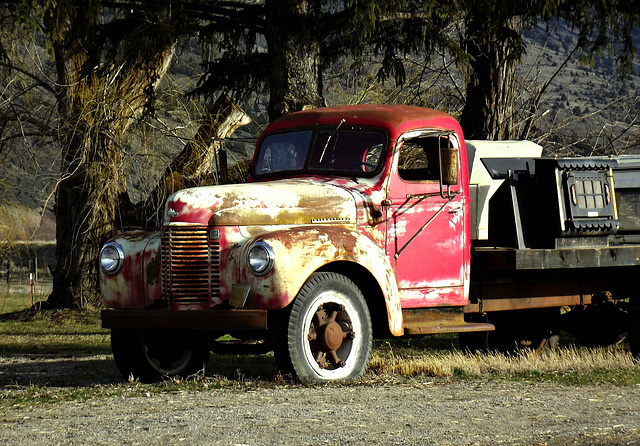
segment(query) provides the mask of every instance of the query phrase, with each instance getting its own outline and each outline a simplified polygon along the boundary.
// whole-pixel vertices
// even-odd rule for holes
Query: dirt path
[[[568,387],[549,384],[500,381],[453,380],[421,378],[408,382],[382,383],[376,378],[355,386],[335,387],[303,387],[244,390],[213,390],[93,399],[85,402],[72,401],[32,408],[14,407],[0,415],[0,444],[17,445],[89,444],[194,445],[357,445],[368,444],[391,445],[482,445],[506,444],[547,445],[589,444],[593,445],[640,444],[640,386],[619,386],[608,385]]]

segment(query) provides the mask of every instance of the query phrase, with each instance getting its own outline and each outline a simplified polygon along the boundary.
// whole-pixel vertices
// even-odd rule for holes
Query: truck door
[[[423,132],[405,136],[398,144],[399,151],[395,154],[389,183],[387,206],[387,253],[395,270],[403,308],[429,307],[439,305],[464,305],[466,297],[464,291],[465,264],[465,231],[464,204],[460,176],[460,167],[457,136],[448,132]],[[451,149],[455,150],[456,162],[454,166],[457,184],[447,186],[442,184],[441,171],[446,172],[450,165],[442,164],[441,152]]]

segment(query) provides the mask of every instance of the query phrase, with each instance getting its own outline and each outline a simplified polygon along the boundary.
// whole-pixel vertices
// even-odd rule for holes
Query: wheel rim
[[[324,292],[317,296],[309,305],[303,320],[303,349],[305,361],[318,376],[325,379],[340,379],[348,377],[353,370],[362,344],[360,337],[362,330],[361,320],[351,302],[340,293],[332,292]]]
[[[155,371],[162,375],[176,375],[182,372],[190,363],[193,354],[192,350],[180,345],[180,342],[170,339],[162,339],[165,337],[155,338],[151,338],[145,337],[144,342],[144,353],[148,363]]]

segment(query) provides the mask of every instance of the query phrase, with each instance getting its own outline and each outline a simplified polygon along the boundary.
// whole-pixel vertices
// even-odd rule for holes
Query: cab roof
[[[439,129],[454,130],[461,135],[461,130],[457,121],[449,115],[440,111],[416,106],[380,104],[368,104],[364,105],[354,105],[319,108],[290,113],[275,120],[266,128],[265,133],[281,131],[291,128],[300,127],[327,126],[338,126],[344,118],[343,126],[370,126],[384,128],[392,140],[396,140],[402,133],[412,130],[434,128]]]

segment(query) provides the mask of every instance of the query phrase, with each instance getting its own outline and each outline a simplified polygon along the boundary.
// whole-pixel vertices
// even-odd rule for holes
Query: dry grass
[[[51,240],[55,239],[55,222],[53,214],[47,211],[43,216],[38,209],[30,209],[24,206],[18,205],[10,205],[0,204],[0,240],[5,242],[9,241],[26,240]]]
[[[607,382],[640,383],[640,365],[623,345],[604,348],[587,348],[572,346],[564,347],[538,355],[532,351],[523,351],[512,354],[495,353],[466,353],[456,349],[448,350],[418,352],[410,350],[388,348],[375,350],[370,365],[370,371],[376,374],[393,374],[408,377],[423,376],[446,377],[476,377],[533,378],[557,380],[566,380],[572,382]]]
[[[571,385],[605,383],[620,385],[640,385],[640,362],[634,360],[624,344],[603,348],[589,348],[572,345],[570,337],[565,339],[563,347],[540,354],[525,350],[509,355],[498,353],[466,353],[457,348],[457,337],[453,335],[444,338],[417,342],[397,341],[376,341],[365,381],[375,382],[379,379],[420,379],[424,377],[433,377],[457,379],[506,379],[556,382]],[[0,356],[21,356],[45,353],[54,357],[65,356],[106,355],[110,354],[109,333],[100,327],[99,311],[55,310],[42,312],[26,311],[0,315]],[[239,370],[246,379],[253,381],[265,381],[265,386],[279,383],[278,374],[272,354],[264,355],[212,355],[209,379],[237,380]],[[95,380],[104,375],[104,370],[85,370]],[[100,367],[105,367],[104,361],[98,361]],[[108,378],[113,379],[114,371]]]

